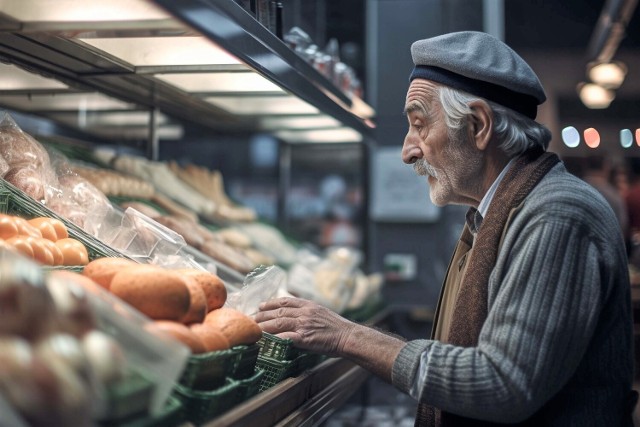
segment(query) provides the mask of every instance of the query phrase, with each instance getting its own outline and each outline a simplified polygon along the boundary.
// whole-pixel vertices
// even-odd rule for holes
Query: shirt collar
[[[511,159],[503,169],[484,196],[481,201],[478,207],[478,212],[483,219],[485,217],[491,202],[500,183],[510,168],[515,159]]]

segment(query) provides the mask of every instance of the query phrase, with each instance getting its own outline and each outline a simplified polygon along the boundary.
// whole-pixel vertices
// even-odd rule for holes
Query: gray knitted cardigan
[[[476,419],[506,423],[517,423],[534,417],[538,426],[630,426],[630,392],[633,373],[632,328],[628,269],[622,237],[615,217],[606,201],[593,188],[567,172],[563,164],[557,164],[542,180],[527,197],[512,221],[505,237],[488,285],[488,315],[476,347],[462,348],[430,340],[409,341],[394,362],[392,381],[396,387],[418,399],[445,411]]]

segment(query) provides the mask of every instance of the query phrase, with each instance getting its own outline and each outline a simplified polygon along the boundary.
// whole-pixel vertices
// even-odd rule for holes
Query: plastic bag
[[[239,291],[229,294],[226,301],[225,306],[236,309],[249,316],[253,316],[258,312],[260,303],[277,297],[292,296],[286,290],[286,272],[279,267],[275,266],[260,266],[246,276],[243,286]]]
[[[357,251],[345,248],[330,248],[323,256],[308,248],[298,250],[296,263],[290,267],[289,271],[287,288],[289,292],[304,298],[313,300],[339,313],[346,309],[355,288],[355,269],[361,258]]]
[[[52,167],[57,177],[55,182],[47,185],[44,204],[57,213],[80,227],[93,236],[103,233],[100,229],[104,223],[103,219],[114,209],[104,194],[87,180],[73,171],[67,158],[57,151],[49,150],[49,155]]]
[[[3,112],[0,122],[0,176],[36,200],[41,202],[45,199],[45,195],[48,185],[57,186],[56,175],[50,163],[49,155],[42,145],[22,130],[8,113]]]

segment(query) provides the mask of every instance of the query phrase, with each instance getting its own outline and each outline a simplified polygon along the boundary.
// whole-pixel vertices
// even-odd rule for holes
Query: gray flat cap
[[[519,112],[535,120],[538,106],[546,100],[544,90],[537,76],[528,64],[511,48],[495,37],[483,32],[465,31],[446,34],[418,41],[412,44],[411,49],[412,58],[415,66],[410,79],[422,78],[440,83],[492,101]]]

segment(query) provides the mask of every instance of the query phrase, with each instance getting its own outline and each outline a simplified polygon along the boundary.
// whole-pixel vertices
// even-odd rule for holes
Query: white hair
[[[449,129],[449,133],[452,138],[465,131],[468,124],[467,117],[471,115],[472,111],[468,104],[477,100],[482,100],[488,103],[493,112],[494,120],[494,127],[493,132],[499,142],[499,146],[510,159],[538,146],[545,152],[552,136],[550,131],[543,125],[515,111],[485,99],[474,96],[462,91],[439,85],[436,90],[445,116],[445,121]]]

